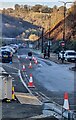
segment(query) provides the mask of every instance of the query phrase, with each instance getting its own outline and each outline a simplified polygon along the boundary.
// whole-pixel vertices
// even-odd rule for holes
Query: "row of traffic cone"
[[[32,68],[32,63],[30,61],[29,66],[28,68]],[[38,64],[38,62],[36,58],[34,61],[35,64]]]
[[[69,93],[65,92],[64,97],[64,101],[63,108],[67,110],[71,109],[69,107],[68,94]],[[35,87],[34,83],[33,82],[32,74],[30,74],[29,82],[28,83],[28,87]],[[34,57],[31,59],[35,61],[33,62],[36,64],[38,64],[38,62],[36,58]],[[25,65],[23,63],[22,71],[26,71]],[[32,68],[32,63],[30,61],[28,68]]]
[[[26,71],[26,68],[24,64],[22,66],[22,71]],[[32,63],[30,61],[28,68],[32,68]]]
[[[34,83],[33,82],[32,74],[30,74],[30,79],[29,80],[28,87],[35,87]],[[34,56],[32,59],[36,65],[37,63],[38,65],[38,62],[36,58]],[[32,63],[30,61],[29,68],[32,68]]]

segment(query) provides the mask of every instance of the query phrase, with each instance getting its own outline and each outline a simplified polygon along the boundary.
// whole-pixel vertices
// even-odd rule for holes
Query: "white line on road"
[[[20,70],[18,70],[18,73],[21,80],[26,89],[30,92],[29,93],[33,95],[29,88],[28,88],[21,75]]]

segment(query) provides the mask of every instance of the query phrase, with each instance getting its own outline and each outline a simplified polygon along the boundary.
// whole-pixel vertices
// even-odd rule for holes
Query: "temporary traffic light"
[[[65,42],[63,41],[59,44],[63,47],[65,46]]]

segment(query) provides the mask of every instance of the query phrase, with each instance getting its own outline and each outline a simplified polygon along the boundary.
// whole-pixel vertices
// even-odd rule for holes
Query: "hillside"
[[[10,8],[9,9],[5,9],[1,12],[3,12],[2,21],[2,25],[3,27],[2,32],[3,36],[12,37],[17,37],[15,36],[23,37],[21,36],[25,37],[29,37],[29,35],[33,33],[34,34],[38,35],[39,36],[41,35],[41,31],[39,31],[39,28],[43,27],[44,29],[45,35],[47,38],[50,32],[50,38],[52,38],[54,40],[61,40],[63,37],[64,20],[64,10],[63,6],[59,7],[60,8],[52,9],[54,10],[50,13],[35,12],[31,10],[27,11],[23,8],[22,9],[19,5],[19,8],[17,8],[14,10]],[[66,10],[65,27],[65,38],[68,40],[76,40],[76,14],[75,9],[76,7],[74,6],[70,7],[72,8]],[[10,35],[9,33],[10,31]],[[38,26],[40,27],[37,27]]]
[[[39,27],[35,25],[33,25],[30,23],[21,19],[22,18],[16,18],[9,15],[2,14],[2,36],[5,37],[13,37],[13,38],[23,34],[27,29],[29,31],[31,29],[35,29]],[[28,33],[26,36],[27,39],[28,35]],[[0,15],[1,15],[1,14],[0,13]]]
[[[76,12],[74,15],[73,12],[71,12],[65,19],[65,39],[68,40],[76,40]],[[63,19],[55,25],[56,26],[52,28],[54,29],[50,29],[46,34],[47,37],[50,32],[50,37],[55,40],[62,39],[63,37],[64,24],[64,20]]]

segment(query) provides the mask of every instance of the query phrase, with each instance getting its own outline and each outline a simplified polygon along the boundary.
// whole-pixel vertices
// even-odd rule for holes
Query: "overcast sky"
[[[53,7],[55,5],[60,6],[65,5],[61,2],[58,1],[70,2],[74,2],[76,0],[32,0],[32,3],[31,0],[0,0],[0,9],[4,8],[8,8],[12,7],[13,8],[15,4],[21,4],[19,5],[26,4],[32,6],[32,5],[39,4],[46,5],[50,7]],[[71,3],[67,3],[67,7],[71,5]],[[47,1],[47,2],[46,3],[46,1]]]

